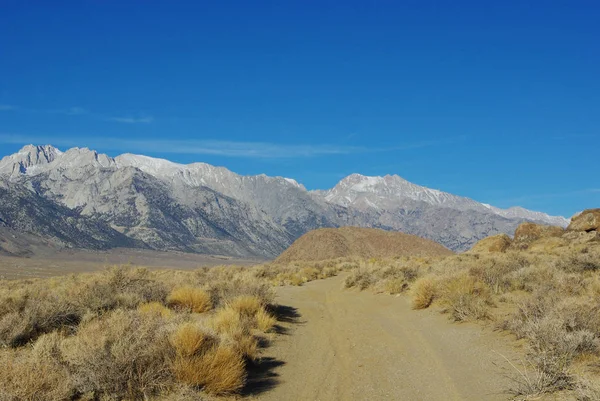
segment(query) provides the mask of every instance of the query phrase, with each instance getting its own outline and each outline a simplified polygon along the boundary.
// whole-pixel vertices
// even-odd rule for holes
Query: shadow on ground
[[[285,362],[272,357],[263,357],[258,360],[250,362],[248,366],[248,376],[246,384],[242,392],[242,396],[255,395],[266,392],[275,387],[279,382],[278,378],[279,374],[275,373],[273,370],[285,364]],[[275,333],[286,335],[289,333],[289,329],[280,323],[299,324],[300,315],[296,308],[283,305],[270,305],[269,310],[276,318],[279,323],[275,327]],[[269,343],[266,341],[260,343],[259,346],[264,347],[268,347]]]
[[[264,357],[259,360],[251,363],[248,367],[248,376],[246,384],[241,394],[245,396],[250,395],[255,395],[266,392],[275,387],[279,382],[278,377],[280,376],[272,370],[285,364],[286,363],[271,357]]]
[[[288,323],[297,324],[302,323],[298,320],[301,316],[298,312],[296,308],[289,306],[276,304],[269,307],[269,311],[274,315],[279,323]],[[280,334],[287,335],[290,329],[280,324],[275,325],[275,333]]]

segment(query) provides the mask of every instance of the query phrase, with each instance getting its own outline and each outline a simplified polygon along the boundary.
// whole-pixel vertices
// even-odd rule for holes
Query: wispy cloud
[[[148,124],[153,122],[154,118],[151,116],[142,114],[138,116],[112,116],[93,112],[81,107],[72,107],[64,109],[39,109],[18,107],[12,105],[0,104],[0,111],[12,111],[24,113],[45,114],[50,114],[70,116],[86,116],[100,120],[114,122],[130,124]]]
[[[113,121],[122,123],[133,124],[143,123],[146,124],[151,123],[154,121],[153,117],[149,116],[144,116],[146,117],[112,117],[108,118],[109,121]]]
[[[398,144],[386,147],[349,146],[332,144],[286,144],[266,142],[236,141],[208,140],[151,140],[112,138],[91,139],[69,138],[59,137],[29,136],[13,134],[0,134],[0,143],[24,144],[28,143],[47,144],[64,147],[83,146],[104,150],[127,151],[138,153],[188,154],[205,155],[215,155],[228,157],[278,159],[293,158],[305,158],[332,155],[357,154],[400,151],[421,148],[446,145],[464,140],[463,137]]]

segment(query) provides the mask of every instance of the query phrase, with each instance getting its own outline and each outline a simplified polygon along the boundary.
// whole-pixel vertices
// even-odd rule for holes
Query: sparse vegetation
[[[443,258],[412,258],[381,261],[373,260],[362,262],[347,275],[345,286],[393,294],[404,290],[411,294],[413,308],[422,309],[434,305],[456,321],[484,321],[526,340],[529,350],[526,363],[518,371],[516,385],[511,391],[517,397],[533,397],[558,391],[570,391],[582,400],[596,399],[597,388],[589,384],[598,380],[597,372],[600,363],[600,244],[593,242],[586,244],[569,243],[564,241],[550,251],[538,251],[525,249],[502,252],[460,254]]]
[[[178,271],[155,271],[126,267],[113,267],[101,273],[75,275],[42,280],[0,281],[0,400],[66,400],[119,399],[137,400],[156,399],[200,399],[201,392],[218,395],[238,392],[246,382],[248,361],[259,359],[261,339],[269,335],[276,323],[275,317],[270,313],[273,296],[269,283],[258,276],[254,268],[225,267],[188,272]]]
[[[86,274],[41,280],[0,281],[0,400],[167,399],[201,399],[203,393],[218,395],[238,393],[247,382],[248,366],[261,358],[261,352],[278,321],[273,315],[274,285],[302,285],[313,280],[329,278],[343,271],[345,288],[392,294],[407,293],[414,309],[436,307],[455,321],[482,321],[498,329],[509,331],[529,345],[526,361],[515,367],[515,385],[510,391],[515,397],[530,398],[553,392],[567,392],[579,400],[597,400],[600,392],[597,385],[600,362],[600,245],[594,242],[585,244],[562,241],[550,243],[542,239],[526,248],[512,248],[504,252],[467,253],[452,256],[377,258],[363,260],[348,258],[314,262],[273,263],[250,267],[231,266],[199,269],[195,271],[156,271],[127,267],[114,267],[97,274]]]
[[[200,288],[186,287],[181,287],[173,290],[167,298],[167,303],[170,307],[181,308],[196,313],[202,313],[212,309],[211,298],[207,292]]]

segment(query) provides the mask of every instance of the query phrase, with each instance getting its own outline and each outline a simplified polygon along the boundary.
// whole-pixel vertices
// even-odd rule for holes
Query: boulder
[[[502,252],[505,252],[510,246],[512,242],[511,238],[505,234],[500,234],[492,236],[483,239],[477,242],[468,252],[477,253]]]
[[[567,228],[568,231],[600,232],[600,208],[595,209],[588,209],[574,216],[571,220],[571,222]]]
[[[571,244],[578,244],[595,243],[600,242],[600,231],[588,231],[590,232],[582,231],[568,231],[561,237],[567,241]]]
[[[529,247],[529,245],[538,240],[545,238],[559,237],[563,235],[565,231],[562,227],[537,224],[529,222],[526,222],[519,225],[516,229],[513,242],[512,247],[516,249],[525,249]]]

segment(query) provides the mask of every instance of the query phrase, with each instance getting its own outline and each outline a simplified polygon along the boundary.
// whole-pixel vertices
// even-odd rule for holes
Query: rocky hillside
[[[0,175],[4,183],[0,201],[9,200],[0,211],[0,224],[13,229],[55,239],[66,246],[91,247],[135,246],[163,250],[169,249],[236,256],[269,258],[277,255],[307,231],[323,227],[360,226],[406,232],[436,241],[453,250],[460,251],[468,249],[478,240],[491,235],[504,233],[512,235],[519,224],[526,221],[566,226],[566,219],[518,208],[503,210],[468,199],[415,185],[397,176],[367,177],[356,174],[349,176],[329,191],[308,191],[293,179],[267,176],[241,176],[223,168],[201,163],[184,165],[145,156],[126,154],[113,158],[86,148],[73,148],[63,152],[51,146],[28,146],[0,160]],[[29,212],[14,201],[15,197],[37,207]]]
[[[595,245],[600,244],[600,209],[588,209],[573,217],[568,227],[564,229],[560,227],[543,225],[531,223],[523,223],[516,229],[513,239],[503,234],[487,237],[477,242],[469,252],[474,253],[489,253],[525,250],[535,252],[552,253],[569,246],[585,247],[586,244]]]
[[[390,258],[400,256],[445,256],[454,253],[436,242],[412,235],[375,229],[352,227],[343,227],[341,228],[324,228],[311,231],[305,234],[294,242],[291,246],[275,260],[279,263],[287,263],[295,261],[318,261],[345,257],[368,258]]]
[[[15,241],[19,233],[35,233],[48,240],[48,244],[60,246],[77,247],[91,249],[103,249],[121,246],[126,247],[144,247],[143,243],[135,240],[117,231],[104,221],[96,218],[83,216],[79,213],[69,208],[51,201],[21,185],[0,180],[0,227],[3,228],[3,233],[7,233],[6,229],[11,229],[15,231],[9,238],[5,238],[2,242],[7,243],[14,243],[11,247],[0,245],[4,253],[14,253],[19,254],[28,253],[24,238]],[[32,241],[33,245],[37,241]],[[9,248],[14,250],[9,252]],[[15,244],[19,244],[18,248]]]

